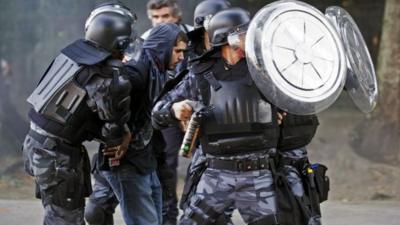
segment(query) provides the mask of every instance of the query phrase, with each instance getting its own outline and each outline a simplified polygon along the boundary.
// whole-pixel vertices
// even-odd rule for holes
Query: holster
[[[280,225],[307,225],[312,217],[321,217],[320,203],[328,199],[329,179],[326,175],[327,167],[321,164],[311,164],[306,160],[285,160],[281,158],[275,158],[274,162],[277,167],[271,169],[275,181],[275,185],[278,213],[278,220]],[[300,172],[305,194],[300,197],[295,195],[291,189],[287,176],[284,171],[284,166],[293,166]]]
[[[313,164],[311,166],[313,170],[315,175],[314,180],[315,178],[316,189],[318,194],[319,200],[320,204],[328,199],[328,195],[330,188],[330,181],[328,176],[326,176],[326,172],[328,169],[325,165],[319,164]]]

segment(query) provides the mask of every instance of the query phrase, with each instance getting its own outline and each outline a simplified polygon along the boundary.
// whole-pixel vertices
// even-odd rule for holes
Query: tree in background
[[[400,1],[396,0],[386,0],[385,13],[384,13],[382,34],[379,53],[377,72],[379,86],[380,96],[377,109],[373,114],[371,119],[357,127],[355,131],[358,138],[353,144],[358,153],[371,159],[396,165],[400,164],[400,27],[398,23],[398,18],[400,18]]]

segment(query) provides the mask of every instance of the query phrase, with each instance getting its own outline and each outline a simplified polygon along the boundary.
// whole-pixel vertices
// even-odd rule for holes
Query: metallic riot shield
[[[246,37],[246,57],[252,78],[259,89],[268,100],[281,109],[293,114],[306,115],[318,113],[331,105],[338,97],[344,86],[347,70],[345,53],[341,39],[332,23],[317,9],[303,2],[302,1],[280,1],[267,5],[259,11],[252,20],[249,26]]]
[[[341,37],[347,57],[347,75],[345,87],[350,96],[356,105],[362,112],[367,113],[371,112],[376,107],[378,96],[378,87],[373,63],[363,37],[357,25],[352,18],[349,13],[342,8],[335,6],[326,9],[325,14],[328,19],[331,20]]]

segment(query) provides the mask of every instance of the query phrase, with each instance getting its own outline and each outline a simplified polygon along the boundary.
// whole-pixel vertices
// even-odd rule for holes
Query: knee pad
[[[105,216],[106,212],[103,209],[94,203],[90,201],[89,201],[85,208],[85,212],[84,215],[85,219],[89,225],[105,225],[106,215]]]

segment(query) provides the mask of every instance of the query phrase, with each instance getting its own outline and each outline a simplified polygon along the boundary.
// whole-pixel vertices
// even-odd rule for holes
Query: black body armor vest
[[[198,77],[202,94],[202,98],[206,104],[214,106],[212,112],[203,119],[201,127],[201,134],[200,139],[204,152],[214,155],[234,155],[277,147],[279,131],[277,123],[277,111],[275,107],[265,100],[253,82],[247,69],[246,61],[242,60],[230,69],[225,69],[221,59],[210,71]],[[204,84],[205,80],[209,83],[208,88]]]
[[[65,121],[61,122],[34,110],[33,107],[29,112],[29,116],[32,121],[44,130],[52,134],[62,138],[74,145],[78,145],[87,140],[100,137],[101,126],[105,123],[98,118],[98,117],[87,104],[88,96],[85,94],[84,98],[77,104],[76,109],[73,113],[71,113],[64,117]],[[84,69],[75,76],[74,81],[76,85],[84,89],[85,83],[81,78],[87,78],[89,75],[89,70]]]
[[[84,40],[79,40],[64,48],[62,52],[48,68],[34,92],[28,100],[34,106],[29,112],[30,119],[37,125],[46,131],[68,141],[72,144],[81,144],[84,140],[88,140],[99,137],[99,133],[103,124],[104,124],[88,105],[88,95],[85,87],[94,74],[112,73],[112,71],[106,68],[103,64],[111,54],[87,44]],[[65,81],[61,79],[66,76],[66,73],[70,79]],[[73,66],[78,67],[72,71]],[[71,71],[69,75],[67,71]]]

